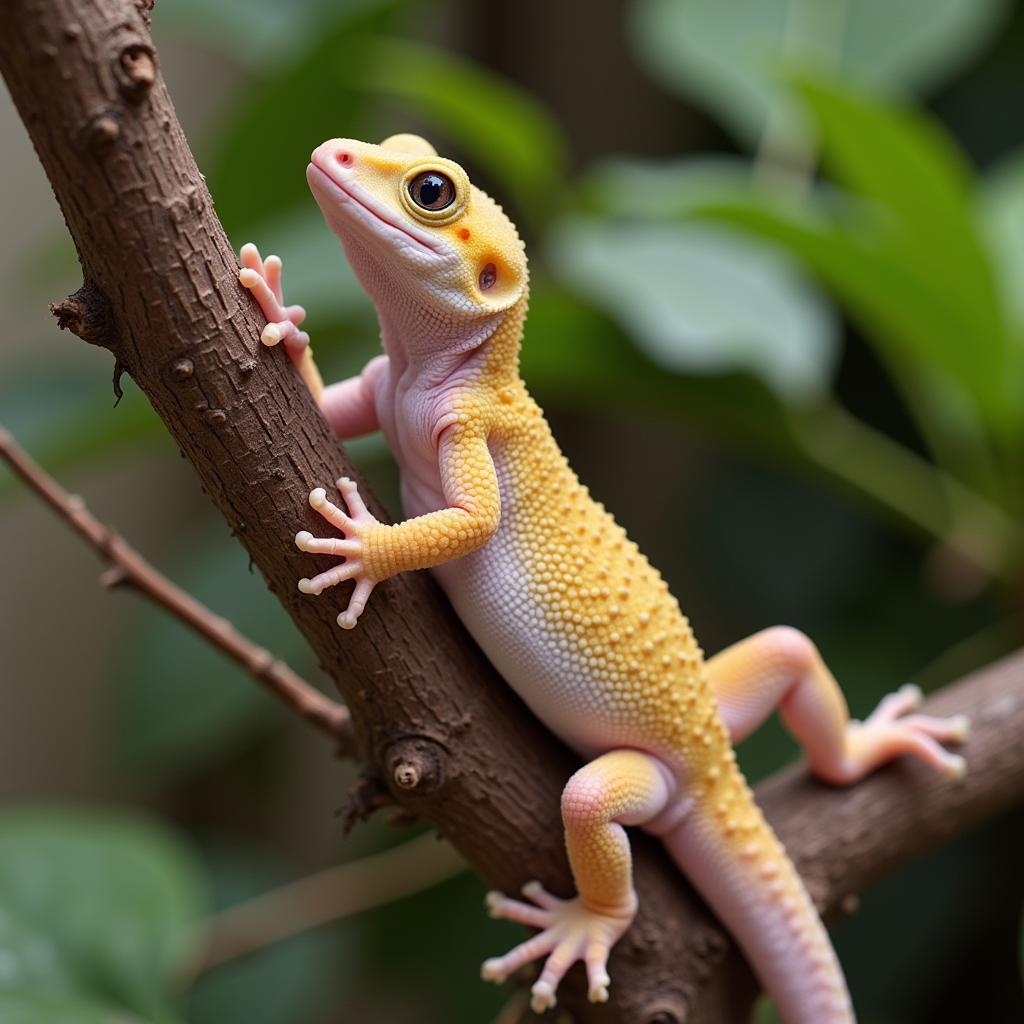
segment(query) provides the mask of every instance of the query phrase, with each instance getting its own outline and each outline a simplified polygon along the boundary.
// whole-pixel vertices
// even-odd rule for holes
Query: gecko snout
[[[355,165],[358,148],[351,140],[336,138],[325,141],[314,150],[311,156],[311,162],[327,172],[330,165],[348,169]]]

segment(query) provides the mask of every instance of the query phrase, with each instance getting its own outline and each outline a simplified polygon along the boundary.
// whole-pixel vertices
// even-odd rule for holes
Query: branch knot
[[[104,293],[92,281],[86,281],[78,290],[60,302],[50,304],[49,310],[57,319],[59,328],[68,330],[83,340],[109,349],[113,347],[115,334],[113,317],[110,305]]]
[[[439,743],[432,739],[421,736],[410,736],[391,742],[385,754],[385,761],[395,786],[404,791],[423,795],[433,792],[445,782],[445,764],[447,760],[447,753]]]
[[[105,109],[99,111],[88,118],[80,130],[80,139],[85,148],[95,153],[99,153],[107,149],[120,137],[121,131],[120,125],[115,112]]]
[[[152,46],[141,41],[135,41],[121,48],[114,66],[114,74],[120,91],[127,100],[133,103],[138,103],[146,96],[156,80],[156,53]]]

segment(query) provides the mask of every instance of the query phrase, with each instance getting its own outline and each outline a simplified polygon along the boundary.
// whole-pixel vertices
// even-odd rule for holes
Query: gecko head
[[[343,243],[348,260],[379,311],[394,316],[399,309],[409,317],[461,336],[476,333],[513,307],[526,294],[527,272],[524,248],[511,221],[491,198],[472,185],[461,166],[438,155],[430,144],[418,136],[402,134],[375,145],[348,139],[331,139],[314,150],[306,177],[329,226]]]

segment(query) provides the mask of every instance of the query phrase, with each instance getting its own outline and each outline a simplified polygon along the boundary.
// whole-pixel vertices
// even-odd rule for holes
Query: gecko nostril
[[[337,162],[343,166],[351,166],[353,162],[353,158],[350,152],[344,151],[339,151],[336,155]]]

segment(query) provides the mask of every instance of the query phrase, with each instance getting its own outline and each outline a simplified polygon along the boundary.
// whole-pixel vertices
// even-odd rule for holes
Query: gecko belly
[[[682,746],[678,733],[684,722],[704,722],[710,693],[704,682],[702,658],[687,623],[663,581],[611,516],[593,499],[571,471],[547,431],[529,441],[529,457],[515,441],[492,451],[501,494],[502,517],[495,535],[479,550],[433,570],[460,617],[496,668],[542,721],[585,757],[623,745],[678,754]],[[537,456],[550,468],[537,472]]]
[[[501,527],[485,548],[433,570],[458,615],[497,670],[539,718],[582,754],[589,756],[616,744],[616,729],[597,680],[589,676],[580,656],[570,648],[570,637],[553,626],[544,606],[537,601],[535,581],[518,555],[512,529]]]

